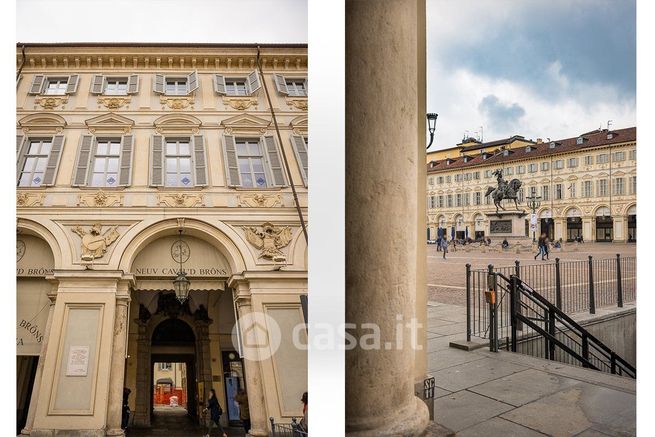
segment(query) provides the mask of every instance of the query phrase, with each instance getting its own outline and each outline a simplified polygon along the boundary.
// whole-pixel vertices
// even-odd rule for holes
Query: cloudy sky
[[[307,43],[307,0],[79,0],[20,0],[16,2],[17,20],[17,41],[22,42],[218,42]]]
[[[530,138],[568,138],[601,126],[605,129],[608,120],[613,120],[613,128],[636,126],[636,57],[635,0],[428,0],[428,112],[438,112],[435,141],[430,150],[451,147],[460,142],[467,131],[470,136],[479,137],[481,129],[485,142],[518,134]]]

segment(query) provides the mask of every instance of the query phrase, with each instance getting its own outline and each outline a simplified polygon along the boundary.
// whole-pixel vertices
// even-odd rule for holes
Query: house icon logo
[[[241,351],[241,356],[247,360],[260,361],[268,359],[276,352],[280,345],[281,341],[281,333],[279,325],[272,317],[260,312],[253,312],[240,317],[232,330],[232,341],[235,348]]]

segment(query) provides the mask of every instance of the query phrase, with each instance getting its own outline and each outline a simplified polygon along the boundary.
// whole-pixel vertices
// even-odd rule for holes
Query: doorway
[[[567,241],[570,242],[576,241],[582,237],[582,219],[579,217],[567,217]]]
[[[541,229],[541,234],[545,233],[547,237],[550,241],[554,241],[554,222],[552,218],[542,218],[540,221]]]
[[[596,216],[596,242],[612,242],[613,238],[613,221],[612,217],[606,216]]]
[[[19,356],[17,358],[16,369],[17,383],[16,387],[17,401],[17,435],[19,435],[26,423],[38,363],[39,356]]]

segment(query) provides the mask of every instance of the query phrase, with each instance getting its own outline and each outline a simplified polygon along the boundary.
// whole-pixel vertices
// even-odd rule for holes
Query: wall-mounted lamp
[[[433,113],[427,113],[426,115],[428,124],[428,128],[430,135],[430,141],[426,149],[427,149],[432,145],[434,137],[434,134],[436,126],[436,122],[438,115],[439,114]]]
[[[185,273],[183,269],[183,255],[185,248],[184,249],[185,244],[182,239],[182,229],[179,229],[179,235],[177,243],[177,250],[179,257],[179,261],[180,267],[177,276],[174,280],[173,283],[176,296],[180,303],[184,303],[187,299],[189,294],[190,282]]]

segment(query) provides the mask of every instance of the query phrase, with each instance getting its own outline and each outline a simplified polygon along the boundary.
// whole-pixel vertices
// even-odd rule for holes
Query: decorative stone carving
[[[292,237],[291,228],[287,226],[283,227],[278,227],[266,221],[260,228],[252,227],[243,227],[247,241],[260,251],[259,258],[265,258],[270,259],[276,262],[282,262],[286,261],[286,256],[280,249],[286,247],[290,242]]]
[[[43,201],[46,195],[42,193],[20,192],[16,192],[16,201],[17,207],[26,207],[43,206]]]
[[[228,105],[234,109],[239,110],[244,110],[249,108],[249,107],[254,105],[257,106],[257,99],[252,97],[223,97],[223,102],[227,107]]]
[[[68,102],[68,98],[67,94],[62,96],[39,96],[35,97],[35,104],[40,106],[44,109],[50,110],[59,107],[60,105],[64,105]]]
[[[277,206],[282,206],[282,200],[281,195],[277,194],[267,194],[255,193],[253,194],[242,194],[238,195],[238,205],[241,207],[260,207],[269,208]]]
[[[101,233],[102,229],[102,224],[95,223],[87,233],[81,226],[77,226],[71,230],[82,238],[81,244],[82,252],[81,257],[82,261],[92,261],[98,258],[102,258],[106,252],[108,246],[112,244],[120,235],[117,230],[117,226],[113,226],[103,234]]]
[[[172,194],[159,194],[158,197],[160,205],[171,207],[189,207],[204,206],[204,198],[202,194],[170,193]]]
[[[300,110],[307,111],[308,109],[308,102],[307,98],[298,98],[286,97],[286,102],[288,106],[294,107]]]
[[[113,110],[118,109],[128,104],[132,101],[130,96],[99,96],[98,99],[98,104],[103,106],[108,109]]]
[[[190,106],[194,105],[194,96],[177,96],[173,97],[169,96],[160,96],[160,102],[162,106],[167,106],[171,109],[177,110],[180,109],[185,109]]]
[[[123,202],[123,195],[121,194],[108,193],[102,190],[100,190],[94,193],[84,193],[78,195],[78,206],[91,207],[105,207],[122,206]]]

